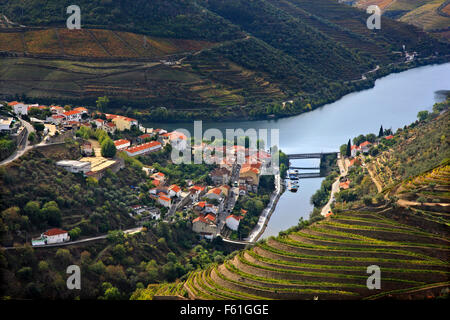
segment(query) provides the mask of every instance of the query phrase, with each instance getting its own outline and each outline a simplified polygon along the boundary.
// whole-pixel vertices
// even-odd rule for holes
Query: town
[[[120,115],[90,111],[86,108],[65,106],[30,104],[15,101],[6,103],[2,111],[2,134],[16,143],[17,149],[1,161],[1,166],[18,158],[30,149],[65,143],[69,139],[75,139],[79,144],[82,157],[75,159],[64,159],[56,162],[56,166],[73,174],[79,174],[88,179],[101,180],[108,171],[117,172],[124,168],[126,159],[140,159],[154,155],[152,160],[146,159],[145,163],[157,162],[159,154],[169,150],[174,146],[186,145],[188,139],[183,133],[175,131],[170,132],[160,128],[146,128],[135,119]],[[168,177],[159,166],[145,165],[141,168],[145,173],[151,187],[146,191],[152,203],[144,202],[128,206],[129,214],[140,226],[149,221],[162,219],[168,222],[173,221],[176,216],[191,220],[193,232],[198,233],[199,237],[211,240],[219,236],[223,239],[249,241],[250,237],[249,229],[246,233],[238,232],[241,222],[245,219],[252,204],[248,199],[268,204],[270,197],[279,196],[279,187],[275,187],[274,176],[261,175],[262,170],[271,166],[271,154],[263,150],[255,150],[235,144],[231,147],[221,146],[222,153],[233,156],[221,159],[214,165],[205,166],[208,184],[196,184],[191,178],[177,183]],[[70,241],[69,232],[58,228],[44,231],[41,236],[32,240],[33,247]],[[263,208],[259,204],[257,209],[251,208],[252,217],[248,217],[249,222],[247,228],[258,227],[256,223]],[[193,149],[193,153],[197,151],[214,153],[218,146],[204,141]],[[245,164],[239,164],[237,160],[239,151],[245,155]],[[251,240],[256,241],[256,235],[262,230],[255,230]],[[247,209],[243,208],[247,202]],[[140,187],[130,186],[135,189]]]

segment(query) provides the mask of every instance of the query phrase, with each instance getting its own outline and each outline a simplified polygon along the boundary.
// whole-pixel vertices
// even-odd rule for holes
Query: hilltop
[[[56,100],[69,103],[83,103],[94,106],[97,96],[110,96],[112,111],[132,106],[137,116],[157,120],[189,120],[197,117],[218,119],[259,118],[287,116],[305,112],[338,98],[350,92],[370,87],[376,78],[388,73],[436,61],[448,61],[444,56],[449,53],[449,45],[438,41],[417,28],[385,18],[381,30],[371,31],[366,28],[367,15],[364,11],[329,0],[306,1],[300,0],[281,1],[275,0],[240,1],[200,0],[178,1],[102,1],[81,1],[77,4],[82,8],[82,30],[69,31],[65,27],[66,16],[64,9],[70,2],[53,0],[44,2],[31,1],[0,1],[0,11],[7,17],[0,28],[1,74],[2,95],[6,98],[21,95],[49,104]],[[403,44],[409,52],[417,52],[416,60],[406,64]]]
[[[332,207],[333,213],[325,219],[315,212],[309,221],[300,221],[299,225],[237,253],[222,264],[212,264],[208,267],[190,273],[182,287],[180,283],[137,289],[132,299],[150,299],[154,296],[182,296],[194,299],[371,299],[388,298],[392,299],[431,298],[448,295],[450,268],[447,260],[450,247],[448,203],[450,166],[449,161],[449,118],[448,101],[434,107],[434,113],[419,113],[420,120],[400,130],[388,139],[381,137],[378,146],[373,146],[368,153],[357,155],[358,161],[351,163],[347,179],[351,180],[349,187],[339,192]],[[369,290],[366,285],[367,269],[371,264],[381,268],[381,290]]]

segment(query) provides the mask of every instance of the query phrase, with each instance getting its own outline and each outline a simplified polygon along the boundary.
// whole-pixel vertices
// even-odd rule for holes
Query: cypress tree
[[[350,138],[347,145],[346,156],[349,157],[351,156],[351,140]]]
[[[379,133],[379,136],[377,137],[381,137],[380,138],[384,136],[384,133],[383,126],[381,125]]]

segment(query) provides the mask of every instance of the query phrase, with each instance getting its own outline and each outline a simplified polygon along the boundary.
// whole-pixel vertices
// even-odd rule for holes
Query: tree
[[[112,158],[116,155],[117,150],[115,145],[113,141],[112,140],[108,138],[109,139],[105,139],[101,144],[101,153],[103,157]]]
[[[33,123],[33,126],[37,132],[42,132],[45,128],[44,124],[40,123]]]
[[[381,125],[379,132],[378,138],[379,136],[380,138],[383,137],[384,133],[383,126]]]
[[[351,155],[351,141],[350,138],[347,144],[346,155],[348,157],[352,156]]]
[[[102,97],[99,97],[96,102],[97,109],[102,112],[104,112],[106,109],[109,103],[109,98],[106,96]]]
[[[423,121],[427,119],[429,115],[429,112],[425,110],[426,111],[419,111],[417,115],[418,119],[420,120],[418,121]]]
[[[40,212],[40,203],[36,201],[30,201],[25,205],[24,210],[25,214],[30,218],[32,222],[37,224],[41,222],[40,219],[41,219]]]

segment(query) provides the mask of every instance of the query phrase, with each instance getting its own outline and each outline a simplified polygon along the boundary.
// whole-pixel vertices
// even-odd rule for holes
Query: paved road
[[[251,243],[256,242],[261,235],[263,230],[266,226],[274,209],[279,197],[280,197],[282,188],[281,187],[281,178],[279,174],[275,176],[275,192],[271,196],[268,206],[264,209],[260,217],[256,227],[254,228],[247,239],[247,241]]]
[[[21,122],[27,131],[26,136],[25,136],[15,152],[9,157],[6,159],[0,162],[0,166],[2,166],[12,162],[20,157],[27,152],[33,148],[28,140],[28,137],[31,132],[35,132],[34,128],[31,124],[24,120],[20,119]]]
[[[332,188],[329,201],[327,203],[322,209],[321,214],[322,216],[326,216],[330,211],[331,213],[331,205],[333,202],[335,198],[335,194],[340,190],[339,186],[340,182],[340,178],[346,176],[348,171],[348,169],[345,165],[344,160],[339,152],[337,161],[340,173],[340,175],[332,185]]]
[[[79,240],[66,242],[62,243],[45,245],[33,246],[33,248],[42,248],[57,247],[66,246],[83,243],[100,240],[107,238],[108,234],[103,235]],[[141,231],[143,227],[137,227],[130,229],[124,230],[122,231],[126,234],[132,234],[136,233],[141,232]],[[20,246],[22,247],[6,247],[3,249],[10,250],[24,248],[24,246]]]

